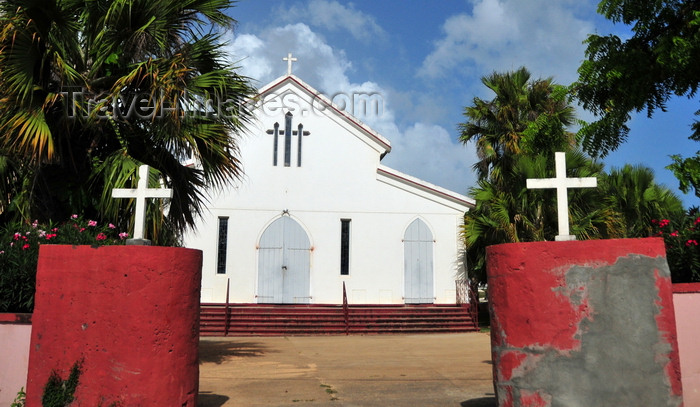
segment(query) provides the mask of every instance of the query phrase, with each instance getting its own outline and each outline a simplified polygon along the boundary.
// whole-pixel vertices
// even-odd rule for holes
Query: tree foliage
[[[695,97],[700,81],[700,72],[697,68],[697,62],[700,58],[700,1],[661,0],[649,1],[623,0],[602,0],[597,8],[599,12],[612,21],[631,25],[632,37],[624,41],[616,35],[603,36],[592,34],[587,39],[586,57],[579,69],[579,80],[573,86],[573,90],[584,108],[598,115],[598,120],[582,128],[583,146],[590,153],[603,155],[615,149],[628,137],[629,129],[626,124],[632,113],[645,110],[650,118],[656,109],[665,110],[667,102],[673,95]],[[700,137],[699,127],[695,127],[694,137]]]
[[[513,72],[494,73],[482,79],[483,83],[496,94],[492,100],[473,99],[473,105],[464,109],[465,122],[459,125],[462,143],[475,142],[479,160],[475,166],[479,179],[478,185],[469,191],[476,201],[476,208],[465,215],[464,237],[467,250],[467,263],[471,276],[485,280],[485,250],[487,246],[501,243],[552,240],[557,233],[556,198],[552,191],[525,189],[526,178],[551,178],[555,151],[568,151],[567,160],[570,176],[586,177],[599,175],[603,167],[575,149],[575,137],[566,128],[574,122],[573,108],[568,102],[563,87],[547,79],[532,80],[526,68],[521,68]],[[594,203],[604,199],[597,190],[579,189],[570,194],[570,214],[572,218],[572,232],[582,238],[595,238],[619,232],[619,226],[606,208],[597,207]]]
[[[482,83],[496,95],[489,102],[475,96],[472,106],[466,106],[463,113],[467,121],[459,125],[462,143],[475,142],[479,160],[474,167],[480,180],[488,179],[493,182],[501,182],[505,172],[509,171],[514,164],[513,159],[524,150],[540,150],[544,148],[569,149],[574,143],[574,135],[565,129],[574,122],[574,110],[567,102],[566,88],[553,83],[552,78],[531,80],[531,74],[524,66],[515,71],[503,73],[495,72],[482,78]]]
[[[653,220],[674,218],[684,213],[684,209],[679,198],[667,188],[656,183],[652,169],[639,165],[635,166],[629,164],[620,169],[612,169],[601,177],[600,188],[604,195],[606,204],[619,215],[622,228],[622,237],[628,238],[653,236],[655,229]]]
[[[514,158],[515,164],[506,176],[507,184],[499,186],[487,180],[481,180],[476,187],[471,188],[469,193],[476,201],[476,207],[465,214],[464,238],[466,247],[467,265],[470,276],[485,282],[486,259],[485,255],[486,247],[495,244],[553,240],[558,233],[557,205],[555,192],[547,190],[530,190],[525,187],[527,178],[548,178],[553,176],[554,160],[553,154],[544,153],[540,154],[521,154]],[[598,204],[605,200],[604,192],[599,189],[586,189],[573,189],[569,194],[569,207],[572,233],[581,239],[592,239],[606,237],[622,237],[622,225],[617,215],[610,207]],[[573,150],[567,153],[567,172],[569,176],[582,177],[602,177],[602,165],[591,160],[579,151]]]
[[[598,188],[573,189],[568,192],[570,231],[579,239],[647,237],[657,232],[651,220],[674,217],[684,212],[680,200],[667,189],[655,183],[652,171],[648,168],[627,166],[619,170],[614,169],[606,175],[602,164],[590,158],[577,147],[576,141],[566,127],[575,120],[569,102],[557,91],[562,88],[548,80],[530,80],[526,70],[522,68],[517,71],[503,74],[495,73],[484,79],[483,83],[497,94],[490,102],[475,98],[474,105],[465,108],[464,114],[467,121],[459,126],[462,131],[462,142],[475,141],[480,160],[475,167],[479,175],[478,185],[469,191],[476,201],[476,207],[465,215],[464,236],[468,271],[471,277],[485,281],[485,247],[494,244],[553,240],[558,233],[557,205],[555,192],[551,190],[527,190],[525,180],[533,178],[550,178],[554,176],[554,151],[566,151],[567,177],[596,177],[599,181]]]
[[[93,218],[127,219],[132,206],[126,200],[114,201],[108,196],[112,188],[135,186],[138,165],[148,163],[154,170],[152,183],[162,182],[174,190],[167,217],[161,220],[176,230],[193,225],[204,204],[204,187],[226,184],[241,174],[235,137],[251,116],[244,101],[255,93],[248,79],[239,75],[223,53],[223,43],[218,30],[231,28],[235,21],[223,12],[233,5],[233,0],[6,0],[0,3],[0,190],[5,198],[0,201],[0,210],[4,219],[64,219],[74,212]],[[199,163],[197,167],[183,164],[190,157]]]
[[[614,150],[627,139],[629,132],[627,124],[633,113],[645,111],[650,118],[657,109],[666,110],[666,103],[674,96],[695,98],[700,82],[700,70],[696,67],[700,57],[700,0],[661,0],[647,1],[625,0],[604,0],[599,3],[598,11],[611,21],[631,25],[632,37],[624,40],[615,35],[602,36],[593,34],[587,38],[586,58],[579,68],[579,79],[571,88],[585,109],[595,113],[597,120],[583,126],[580,131],[584,149],[594,155],[604,155]],[[683,158],[677,155],[672,157],[673,161],[668,167],[680,181],[680,189],[687,193],[691,187],[699,198],[700,160],[700,150],[693,157]],[[700,142],[700,123],[696,120],[692,126],[691,139]]]

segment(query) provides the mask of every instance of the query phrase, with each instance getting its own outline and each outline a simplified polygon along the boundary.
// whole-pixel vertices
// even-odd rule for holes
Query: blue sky
[[[327,96],[366,92],[381,95],[382,110],[376,114],[355,115],[392,142],[392,151],[382,163],[440,186],[465,194],[476,179],[471,168],[476,159],[473,145],[463,145],[457,141],[457,124],[463,121],[462,110],[476,96],[488,99],[493,97],[480,81],[481,77],[495,71],[503,72],[525,66],[537,77],[553,77],[559,84],[569,84],[577,78],[576,70],[584,56],[584,41],[588,33],[628,35],[627,27],[610,23],[596,13],[597,1],[586,0],[444,0],[431,2],[414,0],[361,0],[349,3],[332,0],[241,0],[229,13],[240,22],[234,31],[226,34],[231,58],[241,67],[241,72],[255,79],[258,88],[286,73],[287,64],[281,59],[291,51],[297,59],[292,72]],[[627,163],[645,165],[654,169],[658,181],[677,192],[687,206],[700,204],[693,194],[685,195],[677,190],[678,182],[664,167],[670,163],[670,154],[693,155],[699,145],[687,139],[698,101],[683,98],[669,102],[669,112],[657,112],[651,120],[643,113],[633,117],[629,140],[617,151],[605,158],[606,167],[620,167]],[[585,112],[580,111],[579,118],[591,119]]]

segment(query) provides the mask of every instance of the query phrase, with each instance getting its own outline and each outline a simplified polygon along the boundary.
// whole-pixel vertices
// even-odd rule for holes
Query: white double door
[[[258,291],[258,303],[286,304],[309,303],[310,271],[310,241],[304,229],[294,220],[287,216],[282,216],[267,227],[260,238],[259,250]]]

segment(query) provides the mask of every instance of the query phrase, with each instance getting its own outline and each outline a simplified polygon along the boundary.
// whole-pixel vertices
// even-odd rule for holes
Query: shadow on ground
[[[272,352],[267,347],[259,343],[254,342],[223,340],[200,340],[199,347],[199,363],[213,363],[220,364],[230,357],[257,357],[262,356],[266,353]]]
[[[197,407],[220,407],[224,405],[229,399],[229,397],[222,395],[215,394],[208,392],[202,392],[198,394]]]
[[[482,397],[484,398],[471,399],[460,403],[461,407],[496,407],[497,405],[495,397]]]

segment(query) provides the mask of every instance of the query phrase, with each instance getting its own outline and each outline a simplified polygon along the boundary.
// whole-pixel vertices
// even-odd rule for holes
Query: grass
[[[336,395],[338,393],[337,390],[333,389],[331,385],[323,384],[321,384],[320,387],[324,388],[327,394],[328,394],[331,396],[330,400],[333,401],[335,401],[339,399]]]

